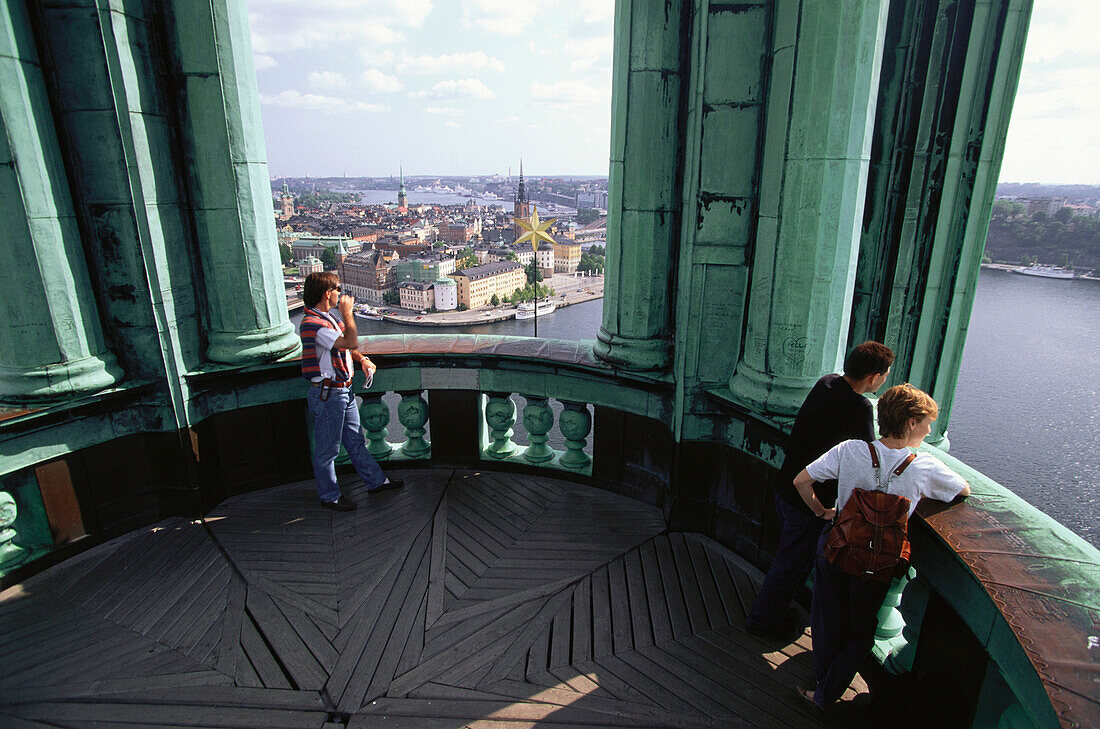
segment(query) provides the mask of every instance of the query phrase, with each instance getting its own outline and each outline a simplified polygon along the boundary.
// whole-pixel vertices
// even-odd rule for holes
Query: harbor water
[[[981,273],[949,425],[950,452],[1027,500],[1096,546],[1100,546],[1100,529],[1095,520],[1100,509],[1100,483],[1095,476],[1100,456],[1100,281],[1038,278],[985,268]]]

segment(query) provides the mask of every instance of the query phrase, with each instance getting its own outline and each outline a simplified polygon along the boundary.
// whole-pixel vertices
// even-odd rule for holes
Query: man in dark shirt
[[[851,439],[874,441],[872,406],[864,394],[878,389],[886,380],[895,357],[893,351],[881,343],[869,341],[855,347],[844,361],[844,375],[830,374],[822,377],[812,389],[798,412],[791,433],[774,500],[780,528],[780,539],[773,562],[746,621],[748,632],[770,638],[782,639],[795,637],[798,625],[797,618],[789,608],[796,591],[805,583],[813,564],[817,542],[827,523],[820,515],[812,513],[795,490],[792,479],[806,466],[838,443]],[[831,508],[837,497],[836,480],[814,484],[814,491],[826,509]]]

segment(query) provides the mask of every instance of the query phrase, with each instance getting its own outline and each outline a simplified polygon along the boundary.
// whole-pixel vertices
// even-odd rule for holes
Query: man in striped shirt
[[[314,445],[312,461],[319,497],[323,506],[339,511],[350,511],[356,508],[355,502],[341,494],[335,473],[334,462],[342,442],[354,467],[371,492],[402,487],[403,481],[388,479],[365,445],[351,384],[354,371],[352,361],[361,365],[369,388],[376,366],[358,351],[357,331],[353,311],[354,298],[343,294],[335,272],[310,273],[304,284],[303,299],[306,309],[299,328],[303,347],[302,374],[311,384],[306,403],[314,420]]]

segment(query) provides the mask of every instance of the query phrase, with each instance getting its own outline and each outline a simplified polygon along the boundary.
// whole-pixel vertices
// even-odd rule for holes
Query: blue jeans
[[[783,625],[787,611],[796,593],[806,582],[813,564],[818,540],[828,523],[792,505],[776,494],[774,500],[780,527],[780,537],[774,559],[746,620],[747,625],[756,630],[781,629]]]
[[[334,463],[342,442],[356,471],[363,479],[368,489],[377,488],[387,479],[380,466],[366,448],[364,437],[361,431],[359,414],[350,388],[331,388],[326,402],[320,399],[321,387],[310,387],[307,397],[307,404],[314,421],[314,445],[312,463],[319,497],[322,501],[331,502],[336,501],[340,495],[340,488],[336,478]]]
[[[851,682],[862,663],[873,647],[879,612],[891,583],[866,581],[842,572],[826,560],[822,553],[827,534],[822,534],[816,561],[816,570],[811,613],[811,630],[815,676],[817,683],[813,698],[819,706],[827,707],[840,698]]]

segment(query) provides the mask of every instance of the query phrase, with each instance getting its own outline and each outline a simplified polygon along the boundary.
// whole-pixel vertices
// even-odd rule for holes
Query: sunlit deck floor
[[[794,686],[811,682],[808,635],[784,648],[763,643],[743,631],[743,618],[759,584],[753,570],[717,544],[696,534],[666,533],[658,510],[597,489],[548,478],[477,472],[408,471],[406,488],[368,497],[359,485],[344,489],[361,503],[354,513],[335,513],[318,507],[311,481],[229,499],[202,522],[170,520],[94,549],[0,595],[0,727],[338,727],[508,728],[533,726],[816,727],[823,721],[797,699]]]

